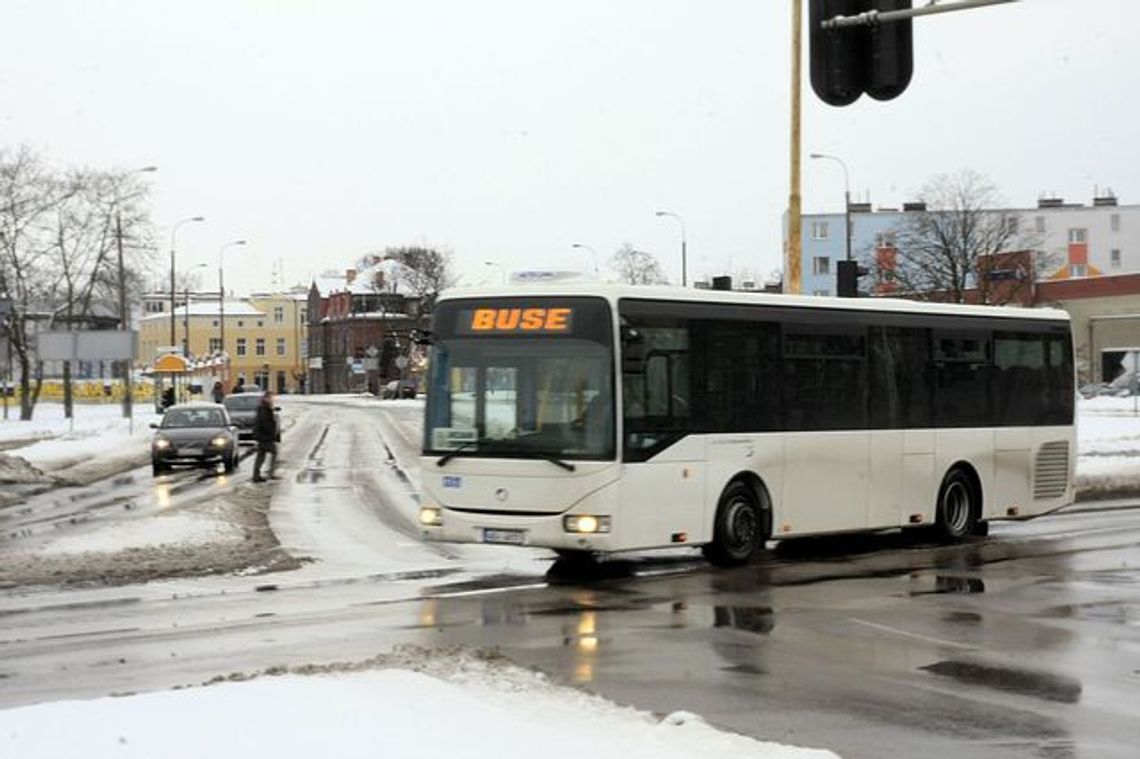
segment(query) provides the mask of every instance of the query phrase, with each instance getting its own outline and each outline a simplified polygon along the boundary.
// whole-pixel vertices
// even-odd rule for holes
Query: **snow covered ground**
[[[11,757],[228,757],[259,755],[310,757],[320,752],[339,757],[387,755],[406,757],[531,757],[539,744],[546,757],[804,757],[835,756],[829,752],[770,744],[716,731],[692,714],[657,716],[621,707],[574,690],[557,687],[535,673],[471,652],[402,650],[363,664],[263,673],[198,688],[81,702],[53,703],[0,711],[0,756]],[[58,406],[43,404],[34,422],[0,421],[0,478],[21,460],[46,473],[123,469],[125,461],[145,459],[153,414],[139,414],[131,434],[118,406],[78,406],[73,431]],[[1140,493],[1140,416],[1134,415],[1132,399],[1099,398],[1079,401],[1078,486],[1099,496]],[[166,515],[161,519],[136,520],[129,529],[96,530],[82,536],[63,536],[43,548],[44,553],[111,552],[157,543],[227,541],[232,527],[198,515]],[[352,569],[309,565],[288,574],[292,582],[319,581],[331,572]],[[376,400],[340,397],[323,402],[375,406]],[[534,557],[515,554],[512,562],[535,563]],[[281,483],[280,497],[289,500],[288,481]],[[403,406],[419,401],[392,401]]]

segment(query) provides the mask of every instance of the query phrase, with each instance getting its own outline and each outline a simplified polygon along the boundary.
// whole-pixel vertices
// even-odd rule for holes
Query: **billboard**
[[[135,359],[136,331],[99,330],[94,331],[60,332],[44,332],[37,335],[37,355],[41,360],[84,361]]]

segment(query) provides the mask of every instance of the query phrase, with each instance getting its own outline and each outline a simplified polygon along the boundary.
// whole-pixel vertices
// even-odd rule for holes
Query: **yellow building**
[[[171,342],[172,319],[169,312],[144,314],[139,323],[139,362],[145,367],[152,366],[157,357],[173,350],[186,352],[204,385],[212,385],[212,379],[220,380],[228,393],[238,381],[280,393],[304,392],[307,293],[258,293],[246,299],[227,298],[224,307],[224,328],[221,305],[217,300],[191,297],[175,309],[173,323],[175,341]]]

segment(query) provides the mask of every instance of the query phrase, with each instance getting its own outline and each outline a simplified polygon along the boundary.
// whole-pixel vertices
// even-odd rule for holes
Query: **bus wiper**
[[[487,438],[475,439],[464,441],[454,449],[441,456],[436,462],[437,467],[443,467],[459,453],[469,447],[487,441]]]
[[[534,452],[532,453],[528,453],[527,456],[548,461],[557,466],[571,472],[577,470],[575,465],[560,459],[550,454],[539,452]]]
[[[464,450],[476,444],[495,443],[503,442],[503,439],[485,437],[478,439],[465,441],[452,450],[443,455],[435,462],[438,467],[442,467]],[[545,460],[567,471],[575,471],[577,466],[550,454],[539,452],[521,452],[511,452],[527,458],[533,458]]]

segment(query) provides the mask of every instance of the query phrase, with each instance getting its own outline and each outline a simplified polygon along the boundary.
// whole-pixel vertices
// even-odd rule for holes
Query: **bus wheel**
[[[937,507],[937,530],[940,538],[947,542],[960,542],[973,533],[977,521],[979,504],[975,495],[975,489],[969,476],[961,469],[955,468],[946,475],[939,492]]]
[[[747,563],[755,556],[763,542],[761,506],[753,488],[743,481],[737,480],[728,485],[721,497],[718,506],[712,541],[701,549],[708,560],[717,566],[737,566]]]

